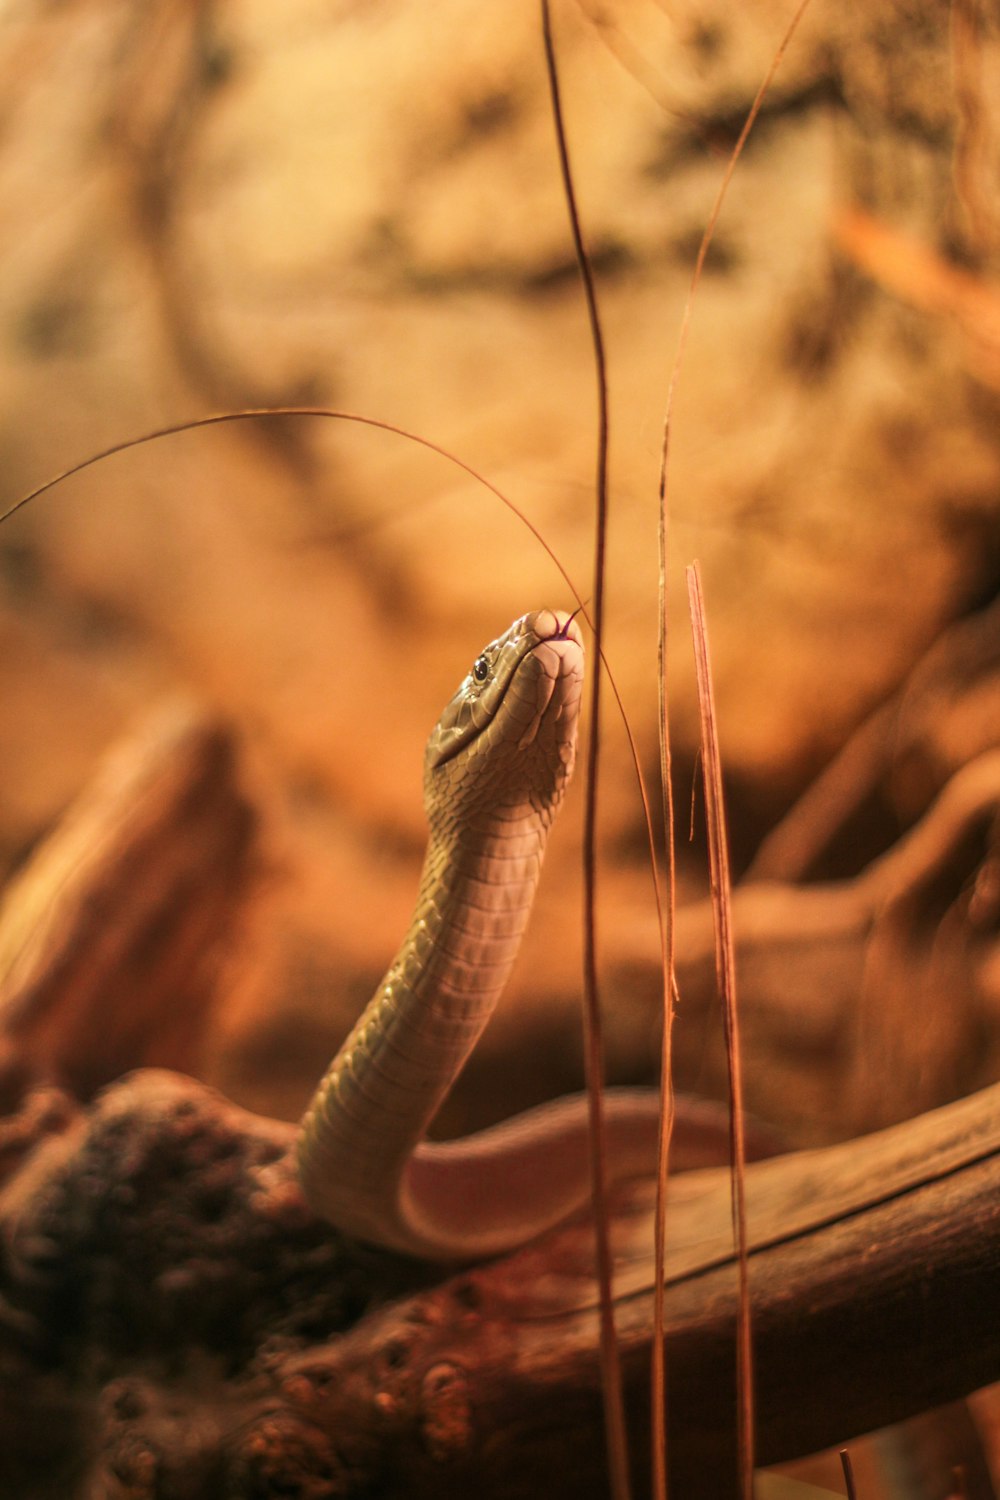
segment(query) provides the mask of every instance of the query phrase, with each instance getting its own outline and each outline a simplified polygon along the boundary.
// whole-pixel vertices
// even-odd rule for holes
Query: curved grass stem
[[[735,972],[735,952],[732,923],[731,886],[720,754],[705,611],[699,566],[696,562],[687,569],[687,576],[700,712],[703,768],[715,937],[716,980],[722,1006],[729,1076],[731,1185],[733,1232],[738,1258],[739,1297],[737,1323],[737,1413],[741,1500],[753,1500],[754,1418],[751,1311],[749,1290],[748,1241],[745,1187],[745,1140],[742,1073]]]
[[[607,1171],[603,1097],[604,1051],[598,988],[596,952],[596,840],[600,746],[600,670],[590,676],[590,719],[587,746],[583,854],[584,878],[584,1047],[589,1110],[591,1182],[600,1313],[600,1345],[602,1388],[611,1491],[615,1500],[630,1500],[628,1447],[620,1362],[616,1336],[607,1199]],[[542,0],[542,25],[548,82],[564,193],[589,319],[597,387],[598,416],[592,622],[596,657],[602,656],[608,489],[609,413],[606,361],[592,268],[585,246],[577,204],[564,123],[549,3]]]

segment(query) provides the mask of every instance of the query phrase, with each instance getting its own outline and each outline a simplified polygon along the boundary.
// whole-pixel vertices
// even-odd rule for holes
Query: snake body
[[[518,950],[540,872],[548,834],[573,769],[583,678],[583,644],[573,617],[545,609],[522,617],[479,655],[429,738],[425,759],[425,804],[430,834],[416,905],[405,939],[378,989],[332,1063],[303,1118],[298,1144],[299,1178],[313,1210],[349,1236],[409,1254],[441,1261],[473,1260],[510,1250],[553,1225],[586,1200],[589,1188],[586,1110],[582,1094],[532,1110],[478,1134],[441,1144],[424,1141],[426,1129],[494,1010]],[[622,1089],[608,1095],[609,1158],[616,1178],[648,1172],[655,1161],[656,1101],[647,1093]]]

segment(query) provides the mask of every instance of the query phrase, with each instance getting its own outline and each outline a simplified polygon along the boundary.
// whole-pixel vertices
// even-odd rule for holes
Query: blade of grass
[[[596,965],[596,840],[600,735],[600,692],[602,673],[596,669],[590,676],[590,720],[587,747],[583,853],[584,875],[584,1036],[590,1144],[591,1178],[600,1315],[600,1343],[602,1387],[611,1490],[614,1500],[629,1500],[630,1482],[622,1381],[615,1324],[607,1200],[607,1171],[603,1097],[604,1053]],[[546,65],[564,194],[586,302],[594,358],[598,405],[593,602],[593,626],[596,656],[600,659],[603,637],[605,560],[608,498],[608,390],[604,344],[592,270],[583,237],[567,143],[548,0],[542,0],[542,24]]]
[[[547,554],[568,588],[588,624],[592,623],[581,593],[552,547],[529,517],[495,484],[474,467],[444,446],[385,419],[339,409],[308,406],[254,408],[211,414],[167,425],[112,444],[65,468],[24,494],[0,512],[0,524],[10,519],[24,508],[65,481],[115,456],[151,443],[205,428],[278,417],[319,418],[356,424],[383,431],[410,441],[453,464],[494,496],[530,533]],[[653,856],[655,844],[651,806],[635,738],[610,664],[602,647],[599,656],[625,730],[641,799],[653,874],[653,887],[662,945],[663,920],[662,899]]]
[[[715,931],[716,978],[722,1006],[729,1078],[731,1168],[733,1233],[738,1257],[739,1299],[737,1338],[737,1404],[741,1500],[753,1500],[754,1433],[751,1314],[748,1273],[748,1245],[745,1194],[745,1140],[742,1080],[731,902],[731,887],[720,754],[708,638],[700,573],[697,562],[686,569],[698,688],[711,885]]]
[[[666,1220],[669,1155],[674,1119],[672,1068],[672,1030],[676,999],[675,946],[676,875],[675,829],[668,686],[665,567],[665,536],[661,534],[659,597],[658,670],[659,754],[667,870],[666,913],[660,924],[662,989],[661,1011],[660,1110],[654,1226],[654,1291],[651,1377],[652,1475],[654,1500],[668,1500],[665,1311]],[[665,512],[661,505],[661,529],[665,523]]]
[[[852,1461],[848,1450],[845,1448],[840,1450],[839,1455],[846,1488],[847,1500],[857,1500],[853,1471]]]
[[[677,349],[668,386],[661,451],[660,480],[661,508],[666,503],[670,437],[675,396],[686,348],[695,295],[699,286],[706,259],[730,183],[748,138],[759,114],[777,71],[810,0],[800,0],[781,40],[749,111],[738,139],[730,155],[699,246],[691,282],[683,311]]]
[[[661,1117],[654,1226],[654,1321],[651,1368],[653,1500],[667,1500],[667,1460],[666,1363],[664,1309],[667,1183],[670,1139],[673,1121],[672,1063],[672,1029],[676,992],[674,938],[676,894],[675,820],[672,780],[672,758],[669,717],[667,580],[669,522],[668,499],[669,450],[675,397],[685,352],[694,299],[730,181],[774,77],[810,0],[800,0],[751,106],[739,137],[732,151],[703,234],[683,311],[676,353],[668,385],[660,458],[658,529],[658,705],[660,744],[659,756],[667,872],[666,922],[660,921],[663,979],[661,1069]]]
[[[65,481],[114,456],[145,445],[192,431],[230,424],[280,418],[326,419],[364,426],[401,437],[449,461],[490,492],[526,526],[548,555],[581,608],[583,598],[552,548],[535,525],[496,485],[468,463],[441,445],[388,420],[348,411],[316,406],[297,405],[274,408],[254,408],[211,414],[170,424],[115,443],[60,471],[16,500],[0,513],[0,524],[8,520],[32,502]]]

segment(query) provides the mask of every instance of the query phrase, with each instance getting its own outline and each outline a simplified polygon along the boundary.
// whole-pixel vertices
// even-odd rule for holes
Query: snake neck
[[[299,1138],[299,1178],[310,1206],[346,1235],[435,1260],[463,1259],[523,1240],[550,1219],[543,1200],[524,1217],[517,1181],[510,1192],[491,1190],[486,1204],[472,1190],[482,1152],[465,1141],[442,1147],[422,1142],[426,1129],[489,1018],[516,956],[540,872],[548,831],[572,769],[583,671],[582,641],[571,617],[544,610],[523,616],[480,655],[439,718],[425,752],[425,803],[431,834],[416,906],[405,940],[363,1015],[335,1059],[306,1113]],[[525,1136],[533,1165],[550,1136],[515,1124],[496,1150],[487,1148],[502,1174],[521,1155]]]
[[[413,1002],[453,1010],[467,997],[496,997],[513,962],[528,916],[542,866],[547,832],[534,812],[515,809],[495,817],[485,827],[433,835],[426,854],[415,910],[408,933],[385,978],[411,993]]]
[[[386,1196],[399,1196],[405,1166],[489,1019],[515,959],[537,885],[553,809],[495,807],[484,819],[432,828],[414,912],[406,937],[380,985],[321,1083],[303,1121],[299,1155],[303,1187],[314,1206],[345,1232],[360,1238],[385,1238]]]

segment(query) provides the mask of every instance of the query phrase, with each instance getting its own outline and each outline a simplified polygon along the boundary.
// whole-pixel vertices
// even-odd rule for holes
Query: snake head
[[[560,801],[573,767],[583,676],[583,641],[574,616],[544,608],[525,615],[482,651],[446,707],[428,742],[425,760],[425,802],[432,825],[445,803],[455,815],[455,802],[487,808],[530,806],[551,816]]]

